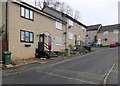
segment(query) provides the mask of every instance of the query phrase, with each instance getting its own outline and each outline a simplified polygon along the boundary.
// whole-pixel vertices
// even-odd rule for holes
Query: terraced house
[[[120,42],[119,39],[120,41],[119,36],[119,29],[120,31],[119,26],[120,24],[111,25],[103,26],[100,24],[95,25],[87,26],[87,29],[86,42],[94,43],[93,42],[97,45],[99,45],[106,46],[111,44],[109,43]]]
[[[43,8],[43,10],[39,10],[39,9],[32,6],[24,2],[20,2],[16,0],[13,2],[7,2],[3,3],[2,11],[3,15],[3,24],[5,25],[4,29],[5,31],[3,34],[3,51],[10,51],[12,54],[12,60],[16,60],[21,59],[32,58],[36,56],[34,55],[38,56],[37,54],[45,55],[45,52],[43,51],[60,51],[65,49],[68,48],[69,44],[75,45],[78,44],[80,45],[80,41],[81,39],[84,40],[85,38],[86,32],[85,28],[87,27],[85,25],[81,23],[69,16],[62,13],[55,12],[54,10],[50,10],[54,12],[51,12],[45,11],[46,7]]]
[[[120,44],[120,39],[119,34],[120,30],[119,26],[120,28],[120,24],[116,24],[114,25],[110,25],[104,26],[99,30],[98,39],[101,45],[102,43],[103,46],[110,45],[110,43],[112,43],[119,42]]]

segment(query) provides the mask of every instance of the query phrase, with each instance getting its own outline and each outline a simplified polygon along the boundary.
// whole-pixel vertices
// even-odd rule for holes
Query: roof
[[[93,25],[87,26],[87,31],[92,30],[98,30],[98,28],[102,25],[100,24],[95,24],[97,25]]]
[[[44,6],[42,10],[43,11],[46,7],[50,9],[55,11],[56,12],[64,14],[66,17],[77,23],[86,28],[87,28],[87,26],[77,20],[66,14],[57,10],[52,8],[45,5]],[[54,14],[53,13],[53,15],[54,15]]]
[[[22,5],[19,3],[21,3],[30,7],[40,12],[45,14],[46,17],[46,14],[57,19],[66,23],[65,21],[60,18],[49,13],[45,12],[44,11],[37,8],[25,2],[22,2],[18,0],[14,1],[14,3]]]
[[[102,27],[99,32],[108,31],[112,31],[118,29],[120,30],[120,24],[114,24],[114,25],[102,26]]]

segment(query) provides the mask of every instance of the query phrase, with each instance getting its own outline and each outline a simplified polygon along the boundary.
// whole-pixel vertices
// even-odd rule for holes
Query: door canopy
[[[48,32],[43,32],[39,34],[43,34],[47,36],[51,36],[52,35]]]

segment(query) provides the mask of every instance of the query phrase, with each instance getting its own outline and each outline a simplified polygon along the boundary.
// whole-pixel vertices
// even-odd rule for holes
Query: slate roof
[[[77,23],[86,28],[87,28],[87,26],[75,19],[67,14],[64,13],[50,7],[44,5],[43,9],[42,10],[42,11],[46,12],[44,11],[45,7],[49,8],[50,9],[56,11],[54,12],[62,13],[68,18]],[[45,12],[48,13],[55,16],[57,15],[52,14],[53,13]],[[64,21],[65,21],[65,20],[64,19]]]
[[[98,28],[102,25],[100,24],[95,24],[97,25],[93,25],[87,26],[87,30],[86,28],[87,31],[92,30],[98,30]]]
[[[108,31],[112,31],[118,29],[120,30],[120,24],[116,24],[114,25],[102,26],[102,27],[99,32]]]

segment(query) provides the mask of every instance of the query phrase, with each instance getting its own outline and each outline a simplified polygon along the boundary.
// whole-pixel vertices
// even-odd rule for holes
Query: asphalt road
[[[21,74],[16,74],[5,77],[3,77],[3,84],[101,84],[103,82],[105,74],[108,73],[110,69],[113,65],[115,63],[118,61],[118,48],[108,48],[106,49],[98,49],[97,51],[80,56],[76,57],[68,58],[58,61],[43,65],[36,69],[27,72],[19,73]]]

